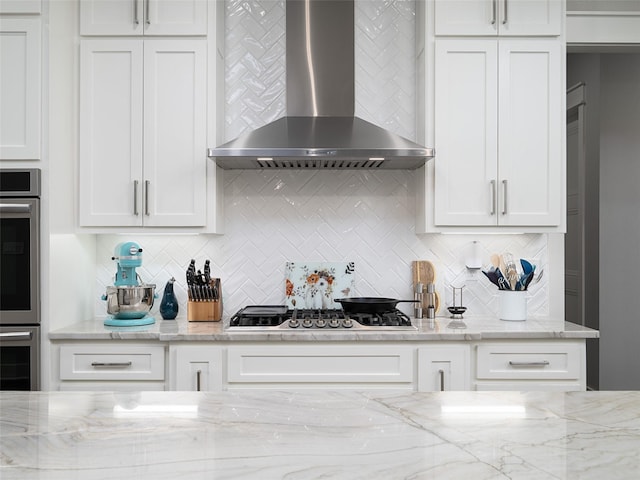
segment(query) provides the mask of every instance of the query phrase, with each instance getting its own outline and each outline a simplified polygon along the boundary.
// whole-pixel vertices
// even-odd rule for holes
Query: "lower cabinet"
[[[465,344],[454,344],[446,345],[434,344],[418,348],[418,368],[417,391],[426,391],[469,390],[470,380],[470,346]]]
[[[170,389],[184,391],[220,391],[223,387],[223,352],[222,347],[204,344],[198,345],[179,345],[171,344],[170,349]]]
[[[64,344],[60,346],[59,355],[59,368],[60,390],[165,390],[165,346],[161,344],[134,344],[130,342],[83,343]]]
[[[541,390],[584,391],[586,387],[586,353],[584,340],[568,341],[513,341],[482,343],[477,346],[476,361],[475,390]]]
[[[300,342],[247,342],[243,343],[198,341],[160,342],[107,341],[99,342],[70,341],[54,344],[54,351],[59,351],[59,381],[57,387],[62,390],[150,390],[213,391],[248,389],[343,389],[363,390],[377,388],[424,391],[475,390],[539,390],[584,391],[586,387],[585,339],[531,340],[392,342]]]
[[[291,388],[294,384],[296,388],[352,388],[356,389],[377,388],[387,388],[414,389],[414,356],[415,346],[407,345],[359,345],[341,343],[336,344],[282,345],[235,345],[227,347],[227,388]]]

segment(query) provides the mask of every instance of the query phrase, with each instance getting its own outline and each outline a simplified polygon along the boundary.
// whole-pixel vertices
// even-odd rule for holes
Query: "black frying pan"
[[[345,313],[363,313],[378,314],[393,311],[398,303],[403,302],[409,302],[414,303],[419,301],[417,300],[398,300],[389,298],[373,297],[354,297],[348,298],[334,299],[334,301],[340,303]]]

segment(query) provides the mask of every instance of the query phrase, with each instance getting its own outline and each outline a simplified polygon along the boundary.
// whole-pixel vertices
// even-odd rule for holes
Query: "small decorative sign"
[[[334,298],[343,298],[353,296],[355,288],[355,267],[354,262],[287,262],[285,270],[285,284],[286,304],[291,308],[306,309],[325,309],[342,308],[339,303],[334,302]]]

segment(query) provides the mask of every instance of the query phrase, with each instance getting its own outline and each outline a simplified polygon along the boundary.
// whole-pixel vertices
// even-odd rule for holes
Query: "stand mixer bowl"
[[[107,313],[118,319],[137,319],[145,317],[153,306],[155,297],[155,284],[145,284],[134,286],[106,286],[106,295],[102,297],[107,303]]]

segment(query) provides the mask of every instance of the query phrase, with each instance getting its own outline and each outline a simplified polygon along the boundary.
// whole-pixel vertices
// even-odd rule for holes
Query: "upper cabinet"
[[[41,14],[41,0],[0,0],[0,14]]]
[[[472,36],[519,36],[560,35],[562,28],[562,0],[435,0],[435,35]]]
[[[207,39],[84,39],[81,44],[80,103],[80,226],[112,226],[193,227],[206,225],[207,193],[206,120]]]
[[[561,90],[555,86],[562,85],[561,46],[552,39],[512,40],[491,40],[447,39],[437,41],[435,59],[436,73],[435,87],[438,94],[435,100],[435,147],[437,154],[435,166],[435,226],[560,226],[563,210],[563,117]]]
[[[114,35],[118,36],[143,35],[207,35],[207,0],[81,0],[80,5],[80,35]]]
[[[0,18],[0,160],[39,160],[41,156],[40,148],[41,132],[41,16],[18,17],[7,16]]]

